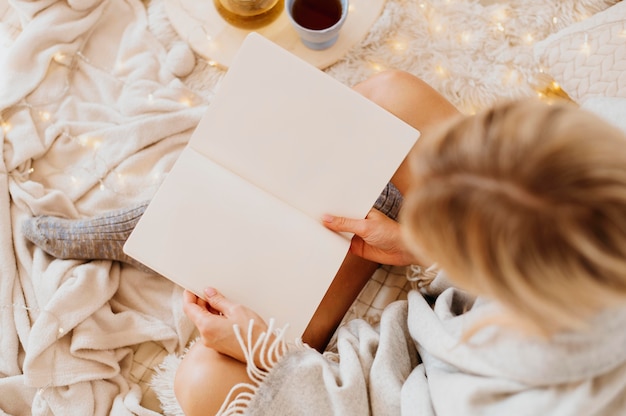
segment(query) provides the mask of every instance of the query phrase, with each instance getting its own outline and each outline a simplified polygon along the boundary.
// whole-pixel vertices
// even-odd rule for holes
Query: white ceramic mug
[[[339,18],[335,23],[328,27],[322,28],[309,28],[298,22],[294,16],[294,2],[311,2],[311,0],[285,0],[285,7],[288,18],[303,42],[308,48],[316,50],[322,50],[331,47],[337,40],[340,31],[347,17],[348,13],[349,0],[337,0],[341,7],[341,13]]]

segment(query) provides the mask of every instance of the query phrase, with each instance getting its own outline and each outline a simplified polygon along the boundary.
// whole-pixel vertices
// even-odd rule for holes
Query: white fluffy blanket
[[[1,191],[2,219],[0,300],[2,319],[0,370],[0,408],[10,414],[59,414],[92,415],[150,414],[140,404],[142,392],[131,379],[130,371],[136,346],[153,340],[172,353],[184,347],[192,329],[180,308],[181,291],[164,279],[108,262],[59,261],[28,245],[20,234],[20,222],[31,215],[52,214],[75,218],[130,204],[151,196],[205,109],[203,102],[166,68],[167,52],[148,30],[145,6],[138,1],[110,0],[71,3],[61,2],[15,2],[15,7],[26,26],[8,50],[1,72],[0,101],[4,126]]]
[[[24,415],[65,414],[98,415],[117,414],[156,414],[142,403],[144,392],[131,373],[139,346],[155,342],[168,353],[181,353],[193,329],[180,310],[180,290],[164,279],[104,261],[87,262],[55,260],[27,243],[20,234],[20,222],[32,215],[52,214],[73,218],[90,215],[150,198],[171,166],[209,102],[223,72],[195,56],[170,27],[161,1],[117,0],[12,0],[0,0],[0,133],[2,137],[0,183],[0,414]],[[539,69],[532,57],[532,42],[615,3],[611,0],[557,1],[517,0],[486,7],[472,0],[389,0],[367,38],[326,71],[349,86],[382,69],[394,67],[407,70],[427,80],[465,112],[474,112],[502,98],[534,94],[535,76]]]

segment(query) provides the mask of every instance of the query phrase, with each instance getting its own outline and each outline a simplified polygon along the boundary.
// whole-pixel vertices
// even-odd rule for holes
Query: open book
[[[364,218],[380,193],[419,136],[418,131],[318,69],[257,34],[252,32],[243,43],[202,120],[143,215],[124,247],[127,254],[183,287],[202,297],[204,287],[213,286],[228,297],[253,309],[267,320],[274,317],[279,327],[289,323],[288,336],[300,336],[304,331],[348,251],[351,236],[331,232],[322,225],[321,216],[326,213],[355,218]]]

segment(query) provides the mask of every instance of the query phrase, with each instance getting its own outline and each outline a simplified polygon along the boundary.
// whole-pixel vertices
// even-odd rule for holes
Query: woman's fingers
[[[414,256],[405,246],[401,236],[400,226],[398,222],[389,218],[381,212],[373,208],[364,219],[355,219],[325,215],[322,219],[325,226],[333,231],[353,233],[350,250],[356,255],[368,260],[384,264],[397,265],[404,265],[411,264],[414,260]]]
[[[234,302],[224,296],[214,288],[208,287],[204,292],[204,300],[200,299],[194,294],[188,291],[184,291],[184,299],[183,308],[185,313],[194,324],[199,332],[204,345],[245,363],[245,358],[237,337],[233,329],[234,324],[247,331],[252,321],[253,341],[268,329],[264,319],[245,306]]]
[[[193,293],[189,291],[185,290],[183,296],[183,309],[185,313],[191,320],[196,326],[202,320],[205,315],[210,313],[207,308],[202,306],[198,303],[200,299]]]
[[[233,310],[238,304],[234,303],[229,299],[224,296],[214,288],[208,287],[204,291],[207,302],[211,309],[222,315],[227,316],[231,316]]]
[[[322,217],[322,220],[325,226],[330,229],[337,232],[349,232],[358,235],[362,235],[366,231],[366,227],[365,220],[354,219],[329,215],[327,214]]]
[[[326,227],[334,231],[341,232],[350,232],[361,238],[368,244],[377,244],[376,239],[392,224],[397,224],[379,211],[373,208],[369,212],[365,219],[356,219],[326,215],[321,218]]]

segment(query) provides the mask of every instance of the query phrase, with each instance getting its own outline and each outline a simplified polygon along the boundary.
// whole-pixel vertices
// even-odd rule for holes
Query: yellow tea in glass
[[[276,19],[282,11],[284,7],[284,0],[214,0],[215,7],[220,15],[230,24],[237,27],[245,29],[256,29],[267,25]]]

